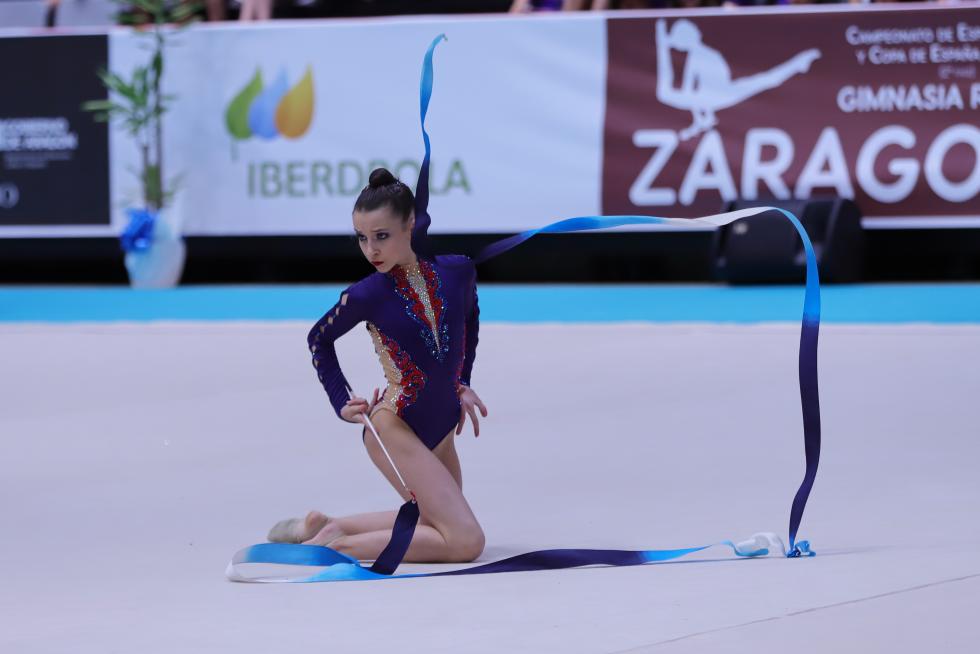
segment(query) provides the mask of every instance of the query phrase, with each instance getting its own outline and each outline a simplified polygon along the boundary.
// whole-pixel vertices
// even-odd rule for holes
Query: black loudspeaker
[[[802,241],[791,223],[779,212],[767,212],[723,226],[717,230],[713,245],[713,269],[715,278],[735,284],[803,282],[805,275],[805,254]],[[816,198],[808,200],[785,201],[773,200],[748,201],[738,200],[725,204],[723,211],[732,211],[751,207],[770,206],[784,209],[796,215],[806,230],[814,247],[821,281],[843,283],[861,281],[863,268],[864,242],[860,211],[854,202],[840,198]]]

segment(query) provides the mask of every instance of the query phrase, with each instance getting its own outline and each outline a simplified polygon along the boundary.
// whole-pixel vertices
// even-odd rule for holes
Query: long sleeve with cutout
[[[318,378],[326,392],[338,417],[349,399],[347,391],[349,386],[340,367],[334,344],[337,339],[349,331],[357,324],[367,319],[366,309],[367,302],[357,284],[353,285],[341,293],[340,300],[311,328],[307,339],[313,362]]]

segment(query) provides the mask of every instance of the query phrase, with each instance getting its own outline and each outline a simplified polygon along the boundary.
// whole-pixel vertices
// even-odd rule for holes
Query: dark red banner
[[[613,18],[608,21],[607,106],[604,131],[603,212],[691,216],[716,212],[724,201],[837,195],[855,199],[867,218],[900,225],[922,219],[966,224],[980,216],[980,8],[779,12],[659,18]]]

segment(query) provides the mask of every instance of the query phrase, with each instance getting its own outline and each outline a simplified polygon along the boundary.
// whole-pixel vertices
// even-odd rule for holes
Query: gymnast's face
[[[387,272],[396,265],[407,265],[415,261],[415,256],[411,246],[411,236],[414,223],[414,213],[405,221],[387,205],[370,211],[354,211],[353,216],[353,225],[360,248],[366,259],[380,272]]]

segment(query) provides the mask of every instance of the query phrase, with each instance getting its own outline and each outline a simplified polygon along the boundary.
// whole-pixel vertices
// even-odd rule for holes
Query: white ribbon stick
[[[365,422],[376,439],[384,454],[391,465],[395,473],[406,492],[410,494],[413,499],[415,499],[415,495],[408,487],[389,453],[385,447],[379,435],[369,417],[366,411],[362,415]],[[354,399],[349,388],[346,390],[350,399]]]

